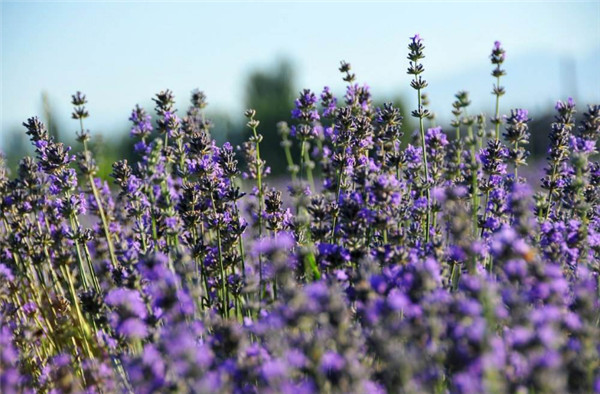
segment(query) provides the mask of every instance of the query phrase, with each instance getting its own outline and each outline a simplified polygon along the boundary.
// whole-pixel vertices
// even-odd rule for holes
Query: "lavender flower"
[[[202,92],[194,90],[184,117],[178,118],[172,91],[156,94],[156,134],[149,115],[137,105],[131,114],[131,136],[136,139],[136,157],[112,164],[111,185],[99,178],[103,164],[94,162],[83,120],[89,116],[86,97],[79,92],[72,96],[73,118],[81,122],[77,138],[84,146],[76,160],[69,147],[51,137],[42,122],[34,116],[23,123],[37,155],[22,159],[13,175],[0,156],[0,392],[284,392],[593,392],[599,390],[600,330],[598,326],[600,233],[600,167],[597,156],[600,127],[600,106],[589,105],[576,128],[574,100],[557,102],[541,193],[530,179],[519,178],[517,168],[527,163],[529,112],[518,108],[501,118],[499,104],[505,52],[498,41],[491,51],[496,102],[492,134],[486,136],[485,114],[469,115],[470,95],[461,90],[452,105],[454,137],[445,135],[447,128],[435,125],[425,93],[423,40],[417,34],[409,40],[409,73],[418,96],[413,116],[420,120],[413,144],[403,143],[403,110],[388,103],[376,107],[368,85],[358,83],[349,63],[342,62],[339,69],[347,87],[339,102],[327,86],[320,95],[302,89],[287,123],[277,124],[292,183],[277,179],[270,185],[256,110],[246,110],[251,137],[240,146],[241,159],[230,143],[216,144],[203,112],[208,102]]]

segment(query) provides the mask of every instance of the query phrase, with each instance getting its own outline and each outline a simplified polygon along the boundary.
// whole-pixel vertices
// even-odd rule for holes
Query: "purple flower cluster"
[[[412,115],[420,121],[413,144],[402,143],[403,112],[389,103],[375,108],[368,85],[358,84],[349,64],[343,61],[339,69],[347,86],[339,100],[327,86],[319,96],[308,89],[301,91],[289,121],[278,125],[291,178],[286,192],[270,184],[270,170],[261,154],[260,114],[246,110],[251,137],[236,149],[229,142],[219,146],[211,136],[211,123],[203,116],[207,98],[199,91],[192,92],[189,108],[181,117],[176,114],[174,96],[169,90],[156,94],[156,122],[138,105],[130,116],[138,157],[133,164],[121,159],[112,165],[111,184],[96,177],[98,169],[88,145],[86,97],[79,92],[73,96],[73,118],[79,121],[82,152],[74,157],[69,148],[52,138],[38,117],[23,123],[37,154],[23,159],[12,176],[0,160],[0,389],[2,393],[39,392],[234,392],[238,393],[389,392],[600,392],[600,168],[597,145],[600,134],[600,105],[590,105],[577,122],[574,100],[558,101],[550,135],[547,163],[540,188],[519,176],[518,168],[527,164],[529,111],[519,108],[502,117],[499,106],[505,51],[497,41],[491,53],[496,111],[487,130],[485,115],[467,116],[468,92],[458,92],[453,107],[452,135],[436,123],[425,94],[423,39],[417,34],[409,40],[408,70],[418,97]]]

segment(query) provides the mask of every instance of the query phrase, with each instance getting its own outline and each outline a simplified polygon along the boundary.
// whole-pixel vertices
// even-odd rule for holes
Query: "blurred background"
[[[501,81],[507,92],[500,102],[503,114],[516,107],[527,108],[533,121],[531,149],[535,155],[544,156],[555,101],[575,97],[581,110],[588,103],[600,103],[600,1],[541,2],[308,2],[304,3],[246,2],[1,2],[1,75],[0,151],[4,152],[12,169],[23,155],[33,153],[21,123],[35,114],[45,121],[56,138],[77,148],[74,138],[79,123],[71,119],[70,95],[79,90],[87,94],[90,117],[84,123],[94,136],[96,155],[105,177],[113,160],[133,156],[128,120],[131,110],[137,103],[153,114],[152,96],[167,88],[175,92],[179,113],[185,113],[192,89],[204,90],[208,98],[207,116],[214,121],[213,135],[219,143],[229,140],[238,145],[246,136],[244,109],[255,107],[265,141],[266,159],[276,172],[285,168],[275,125],[279,120],[289,120],[294,98],[303,87],[319,93],[327,84],[340,98],[346,87],[338,70],[341,59],[350,62],[359,82],[369,84],[376,104],[391,100],[404,110],[406,132],[415,128],[409,113],[416,105],[416,95],[409,85],[407,50],[409,37],[418,32],[425,41],[424,78],[429,82],[428,95],[439,124],[450,132],[451,106],[456,91],[469,90],[473,104],[469,113],[494,112],[490,55],[494,40],[500,40],[507,52],[505,67],[508,75]]]

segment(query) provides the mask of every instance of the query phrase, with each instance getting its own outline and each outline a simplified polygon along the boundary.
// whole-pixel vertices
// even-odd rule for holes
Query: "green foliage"
[[[287,165],[280,145],[281,139],[277,132],[276,124],[283,120],[289,120],[296,91],[294,85],[295,72],[290,62],[286,60],[280,60],[271,70],[257,70],[251,73],[246,81],[244,104],[245,108],[252,108],[256,110],[257,118],[260,122],[258,129],[264,138],[261,144],[263,152],[263,157],[276,175],[285,173]],[[246,140],[249,136],[247,129],[241,140]]]

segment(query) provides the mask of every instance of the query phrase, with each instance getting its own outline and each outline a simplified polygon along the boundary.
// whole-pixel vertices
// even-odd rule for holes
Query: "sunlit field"
[[[376,105],[368,86],[360,84],[350,64],[342,60],[338,69],[347,89],[339,96],[329,88],[299,91],[292,112],[277,125],[283,168],[272,168],[265,158],[264,133],[260,110],[246,109],[247,139],[244,143],[217,143],[211,134],[213,124],[205,114],[208,98],[198,89],[182,99],[167,89],[154,95],[154,108],[123,108],[123,116],[129,116],[135,159],[114,161],[109,178],[100,177],[86,122],[94,115],[83,92],[72,94],[72,128],[77,128],[77,154],[50,133],[41,116],[24,119],[23,128],[35,150],[34,157],[22,157],[15,171],[0,165],[0,393],[89,393],[320,393],[600,393],[600,164],[598,160],[600,104],[576,102],[567,96],[556,102],[546,147],[542,178],[527,175],[531,117],[526,107],[503,111],[506,48],[499,42],[490,43],[490,52],[480,58],[489,65],[490,102],[477,105],[496,109],[490,113],[476,113],[468,92],[457,89],[450,124],[440,124],[429,108],[426,41],[417,34],[407,40],[405,68],[412,90],[406,114],[415,128],[412,135],[404,135],[402,111],[391,103]],[[175,111],[175,100],[189,103],[187,111]]]

